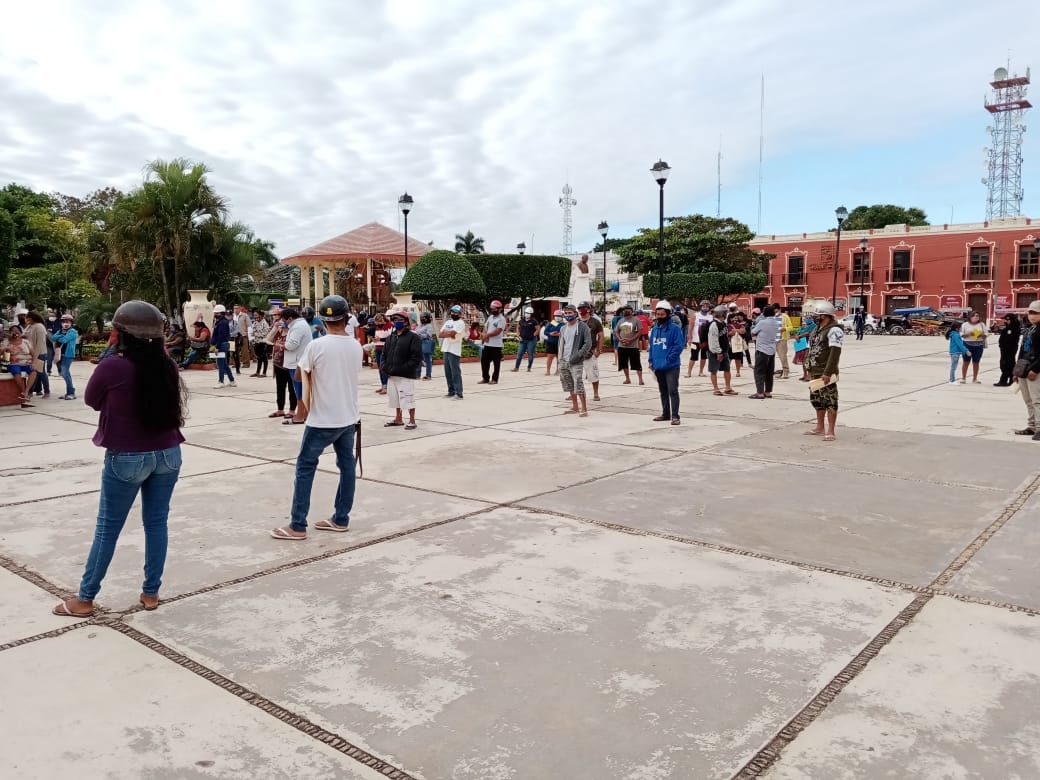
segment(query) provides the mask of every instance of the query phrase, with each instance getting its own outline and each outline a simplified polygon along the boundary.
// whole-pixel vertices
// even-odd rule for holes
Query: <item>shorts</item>
[[[814,409],[818,411],[838,411],[838,388],[837,384],[828,384],[818,390],[810,391],[810,402]]]
[[[546,354],[554,355],[558,355],[558,342],[552,343],[546,342],[545,348]]]
[[[709,351],[706,344],[700,345],[696,344],[691,346],[690,355],[690,361],[695,362],[699,360],[704,360],[708,359]]]
[[[600,376],[597,357],[593,355],[583,361],[584,369],[584,380],[592,383],[598,383],[600,380]]]
[[[578,395],[585,395],[585,390],[582,379],[583,368],[582,361],[573,365],[561,358],[559,362],[559,373],[563,390],[569,394]]]
[[[708,359],[708,369],[710,374],[715,374],[721,371],[725,373],[730,371],[730,360],[728,356],[724,356],[720,361],[716,354],[709,352]]]
[[[388,381],[387,390],[388,408],[393,409],[405,409],[410,410],[415,408],[415,398],[414,394],[415,386],[415,379],[408,377],[389,376]]]
[[[9,371],[12,375],[17,376],[23,374],[27,375],[32,372],[30,366],[14,365],[9,365]]]
[[[732,360],[737,360],[744,361],[744,354],[745,354],[743,350],[739,351],[731,351],[728,357]]]
[[[617,352],[618,362],[618,370],[621,371],[627,369],[642,371],[641,356],[639,349],[634,347],[620,347]]]
[[[984,345],[975,345],[965,344],[970,354],[964,357],[964,361],[979,364],[984,350]]]

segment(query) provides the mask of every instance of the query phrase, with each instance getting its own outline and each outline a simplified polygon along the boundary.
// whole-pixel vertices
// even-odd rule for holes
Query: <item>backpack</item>
[[[706,320],[701,323],[698,332],[698,339],[700,343],[708,343],[708,333],[712,320]]]

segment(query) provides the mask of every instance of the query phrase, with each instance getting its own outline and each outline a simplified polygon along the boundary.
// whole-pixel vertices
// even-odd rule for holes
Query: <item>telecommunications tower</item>
[[[577,201],[572,197],[573,193],[572,187],[568,183],[563,186],[562,195],[559,199],[559,203],[563,210],[563,243],[562,254],[565,256],[572,254],[572,210],[573,206],[577,205]]]
[[[1032,106],[1026,98],[1031,76],[1027,67],[1025,77],[1010,74],[1007,68],[999,67],[993,72],[992,93],[985,101],[985,108],[993,115],[993,124],[986,128],[991,137],[991,146],[984,150],[987,156],[987,175],[981,182],[987,186],[986,220],[1020,216],[1024,192],[1022,186],[1022,146],[1023,134],[1026,129],[1024,122],[1024,112]]]

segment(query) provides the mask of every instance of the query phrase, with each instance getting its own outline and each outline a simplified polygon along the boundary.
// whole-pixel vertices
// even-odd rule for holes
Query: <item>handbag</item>
[[[808,349],[809,345],[808,338],[803,337],[796,340],[793,347],[796,352]]]
[[[192,349],[206,349],[209,345],[209,341],[203,341],[193,340],[189,343]]]
[[[1030,358],[1021,358],[1017,359],[1012,372],[1013,377],[1021,379],[1026,377],[1028,375],[1031,362]]]

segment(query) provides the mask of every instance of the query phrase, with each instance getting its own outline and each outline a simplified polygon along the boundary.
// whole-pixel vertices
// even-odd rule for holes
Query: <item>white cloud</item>
[[[816,151],[960,131],[984,145],[981,99],[987,76],[1011,49],[1028,53],[1040,14],[1033,0],[1007,0],[1001,17],[1019,19],[990,44],[991,9],[979,4],[953,10],[949,3],[884,0],[870,4],[772,0],[587,2],[534,0],[500,5],[472,0],[284,3],[271,0],[82,3],[71,1],[13,5],[0,32],[0,96],[6,117],[0,129],[0,178],[78,195],[107,184],[132,187],[149,158],[188,156],[211,165],[215,185],[232,200],[234,214],[287,254],[373,219],[396,226],[396,198],[406,190],[417,199],[410,232],[449,247],[455,233],[471,229],[502,252],[534,234],[537,251],[559,251],[562,218],[556,201],[566,178],[576,188],[575,237],[579,249],[595,239],[595,224],[606,217],[616,229],[656,223],[656,190],[647,169],[660,156],[675,167],[667,192],[670,213],[688,211],[713,193],[715,154],[722,137],[728,187],[753,186],[757,156],[759,77],[766,73],[768,156],[804,155],[808,167]],[[932,171],[942,160],[923,160]]]

